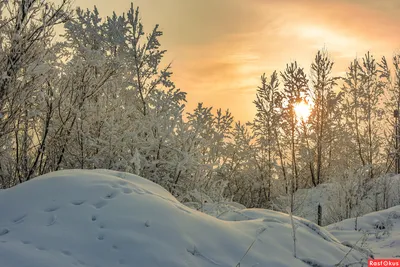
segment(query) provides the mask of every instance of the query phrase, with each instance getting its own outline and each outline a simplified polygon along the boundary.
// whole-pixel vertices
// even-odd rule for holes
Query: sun
[[[299,120],[307,120],[310,115],[311,111],[311,107],[306,103],[303,100],[302,102],[296,103],[294,107],[294,109],[296,116]]]

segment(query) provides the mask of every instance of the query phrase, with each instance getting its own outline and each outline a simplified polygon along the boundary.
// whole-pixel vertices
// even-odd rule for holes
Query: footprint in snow
[[[144,194],[151,194],[151,193],[147,191],[142,189],[143,188],[137,187],[136,186],[133,190],[135,193],[143,195]]]
[[[50,207],[45,209],[44,211],[47,212],[53,212],[59,209],[61,207],[57,206],[52,206]]]
[[[57,220],[57,216],[53,214],[53,215],[50,216],[47,223],[47,226],[51,226],[55,224]]]
[[[92,215],[91,220],[94,221],[92,222],[97,221],[97,216],[96,215]]]
[[[112,199],[116,197],[117,195],[117,191],[113,191],[115,192],[111,192],[104,197],[106,199]]]
[[[100,209],[107,205],[107,202],[103,200],[100,201],[92,205],[97,209]]]
[[[70,203],[76,206],[79,206],[85,203],[87,201],[83,200],[75,200]]]
[[[63,252],[61,253],[67,256],[71,256],[73,254],[71,252],[67,250],[60,251]]]
[[[4,228],[5,229],[0,230],[0,236],[3,236],[9,233],[10,231],[8,229]]]
[[[133,190],[129,188],[122,188],[123,193],[126,194],[132,194],[133,192]]]
[[[24,222],[25,219],[27,215],[25,214],[23,215],[22,215],[14,219],[13,218],[13,222],[16,224],[19,224],[23,222]]]
[[[118,183],[121,185],[127,185],[127,182],[125,181],[119,181]]]
[[[99,234],[98,236],[98,240],[102,240],[100,241],[104,240],[105,237],[104,234]]]

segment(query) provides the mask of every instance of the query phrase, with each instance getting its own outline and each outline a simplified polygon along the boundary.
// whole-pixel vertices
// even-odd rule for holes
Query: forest
[[[369,52],[349,62],[344,76],[338,76],[333,72],[334,60],[329,53],[329,47],[316,52],[311,66],[302,66],[301,62],[288,62],[285,69],[260,75],[259,88],[254,88],[256,115],[251,121],[236,121],[231,112],[199,103],[193,111],[186,109],[186,88],[177,88],[174,83],[173,65],[163,59],[166,53],[160,42],[163,34],[158,25],[154,27],[142,24],[140,10],[132,4],[126,13],[103,17],[96,8],[92,10],[73,9],[69,0],[63,0],[58,3],[34,0],[0,1],[0,188],[6,189],[53,171],[69,169],[109,169],[139,175],[164,187],[182,202],[207,201],[235,201],[247,207],[265,208],[284,211],[288,205],[293,213],[302,200],[296,199],[296,192],[328,184],[334,185],[336,198],[329,208],[332,215],[329,223],[360,215],[355,208],[372,191],[379,187],[372,210],[380,210],[400,203],[392,203],[389,194],[391,188],[390,179],[381,179],[397,172],[398,134],[398,114],[400,99],[400,53],[388,58]]]

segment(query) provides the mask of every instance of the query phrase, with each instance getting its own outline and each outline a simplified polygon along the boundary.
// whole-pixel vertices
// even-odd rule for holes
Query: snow
[[[233,211],[238,211],[247,208],[241,204],[234,202],[215,202],[209,201],[211,202],[206,202],[202,204],[198,202],[189,202],[183,203],[187,206],[193,209],[195,209],[211,216],[219,218],[222,215],[228,212]]]
[[[368,250],[376,258],[400,258],[400,205],[388,209],[368,214],[357,218],[357,223],[355,218],[348,219],[341,222],[330,225],[325,228],[342,242]]]
[[[10,189],[0,191],[0,267],[61,267],[80,266],[103,267],[132,266],[194,267],[229,266],[251,266],[332,266],[340,262],[345,263],[359,262],[366,259],[358,250],[351,250],[347,257],[348,247],[342,245],[330,234],[307,220],[295,217],[297,244],[297,258],[293,257],[292,229],[289,216],[283,213],[253,209],[227,212],[219,219],[189,208],[180,203],[163,188],[147,180],[131,174],[102,170],[69,170],[52,173],[39,177]]]
[[[343,220],[344,212],[346,204],[346,191],[348,188],[341,183],[336,182],[334,183],[325,183],[309,189],[299,189],[295,194],[295,201],[294,214],[317,223],[317,215],[318,205],[320,204],[322,208],[322,226]],[[380,210],[385,206],[383,198],[386,193],[387,207],[400,205],[400,175],[390,176],[386,175],[377,178],[370,182],[365,186],[369,189],[364,192],[362,197],[360,191],[357,195],[357,191],[349,191],[347,194],[352,196],[353,206],[350,217],[360,216],[375,211],[377,204]],[[288,205],[288,197],[283,196],[274,204],[277,209],[281,210]]]
[[[323,211],[331,203],[334,198],[334,194],[336,190],[335,185],[331,183],[321,184],[316,187],[311,188],[307,189],[299,189],[295,194],[294,214],[302,217],[314,222],[317,222],[317,212],[318,204],[322,205]],[[275,205],[279,210],[288,205],[289,201],[289,196],[283,196],[276,201]],[[325,221],[325,216],[324,216],[322,221]],[[327,213],[322,213],[325,215]]]

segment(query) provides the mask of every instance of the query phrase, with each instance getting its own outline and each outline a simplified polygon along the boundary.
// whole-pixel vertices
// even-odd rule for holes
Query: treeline
[[[393,113],[398,105],[400,94],[400,56],[396,55],[390,64],[383,58],[377,62],[370,53],[351,62],[345,77],[334,77],[332,73],[333,62],[325,51],[318,52],[311,67],[311,75],[295,62],[287,65],[284,71],[262,76],[256,99],[257,114],[251,123],[236,122],[229,111],[215,110],[200,103],[193,112],[185,113],[186,93],[176,88],[171,78],[171,65],[163,66],[161,62],[166,51],[162,50],[159,39],[162,34],[157,25],[147,33],[141,22],[139,9],[133,7],[125,14],[102,18],[96,9],[71,11],[68,0],[57,5],[46,1],[32,0],[0,1],[0,111],[0,187],[8,188],[48,172],[71,168],[93,169],[103,168],[135,173],[151,180],[165,187],[181,200],[190,201],[199,193],[204,193],[215,200],[230,199],[251,207],[270,207],[277,196],[336,180],[353,174],[367,181],[393,170],[395,146],[393,132],[394,122]],[[308,102],[312,108],[310,116],[304,119],[296,115],[295,108],[300,102]],[[65,33],[61,41],[55,40],[55,26],[64,24]]]

